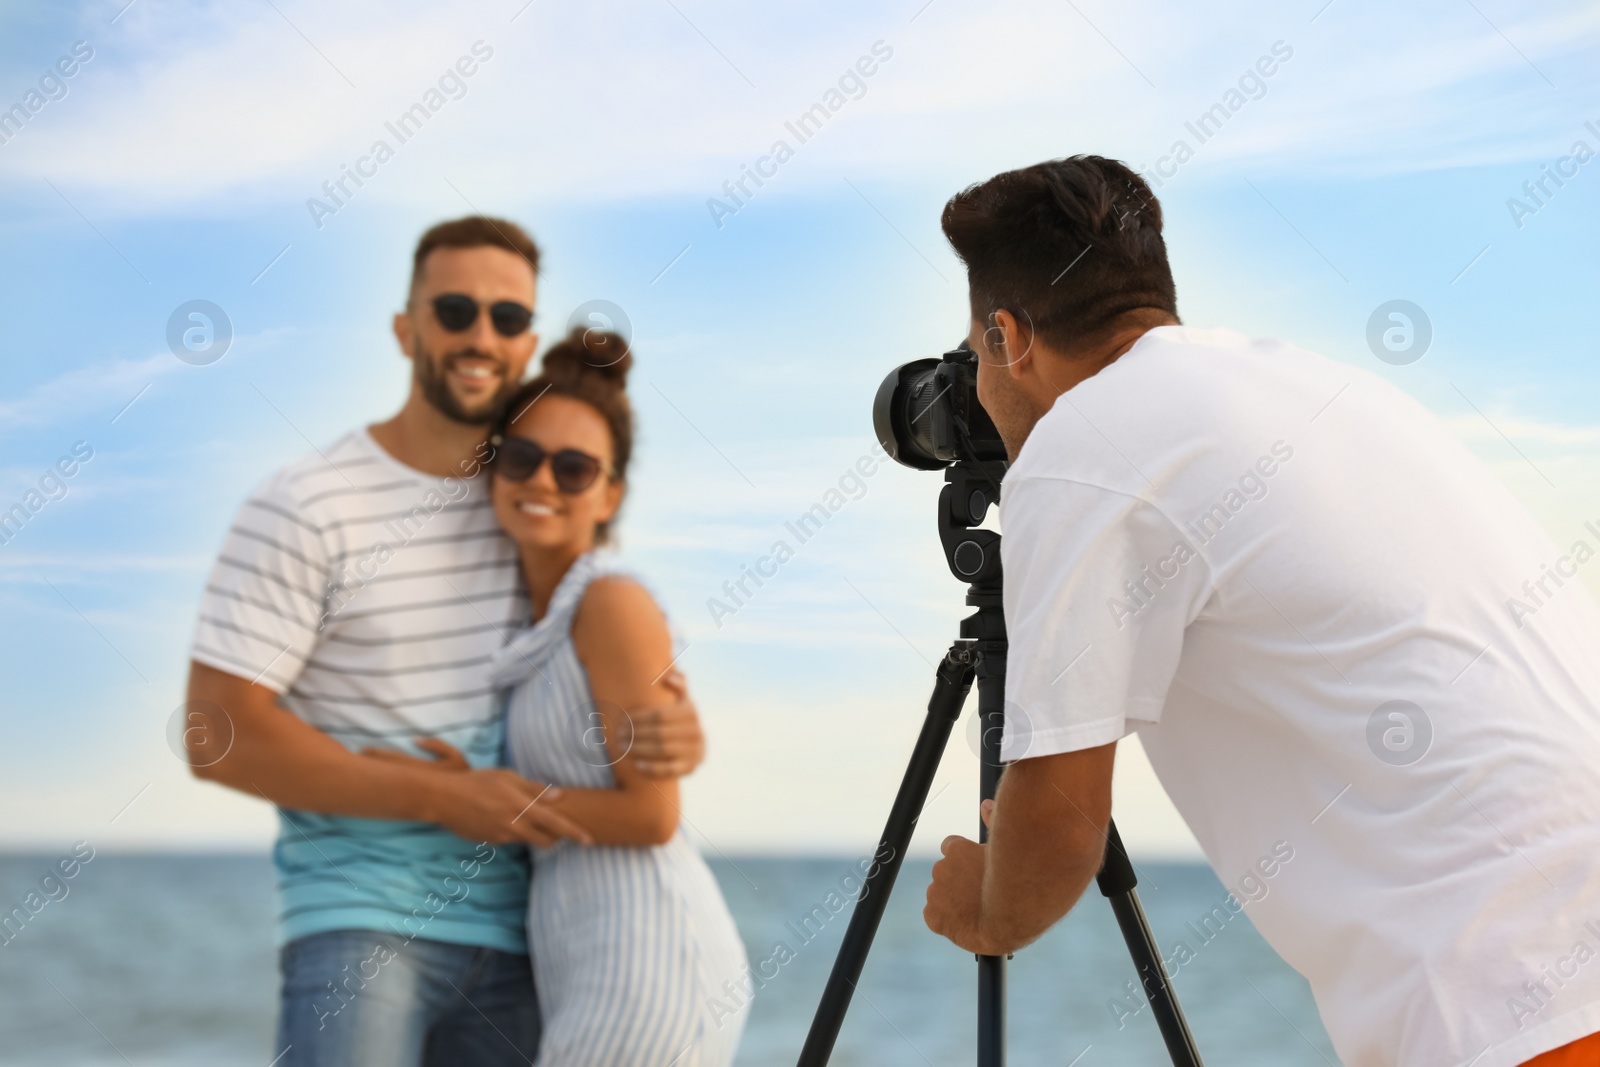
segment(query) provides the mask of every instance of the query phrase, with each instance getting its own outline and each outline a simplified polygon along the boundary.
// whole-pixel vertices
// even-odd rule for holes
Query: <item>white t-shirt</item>
[[[1034,430],[1003,484],[1005,607],[1009,637],[1007,760],[1102,746],[1137,730],[1157,774],[1219,875],[1271,945],[1310,982],[1327,1031],[1347,1067],[1510,1067],[1600,1029],[1600,610],[1576,576],[1600,547],[1600,523],[1561,549],[1497,480],[1417,402],[1374,375],[1278,342],[1249,340],[1233,332],[1170,326],[1150,331],[1115,363],[1062,396]]]

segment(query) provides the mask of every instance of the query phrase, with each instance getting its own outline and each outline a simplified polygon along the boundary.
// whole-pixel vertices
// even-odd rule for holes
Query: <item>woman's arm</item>
[[[662,678],[672,660],[671,639],[664,616],[644,587],[624,577],[596,578],[586,590],[573,625],[573,638],[578,658],[586,670],[604,737],[604,757],[597,748],[596,757],[610,759],[617,786],[612,789],[561,788],[559,797],[548,806],[586,829],[596,844],[651,845],[668,842],[680,824],[678,780],[646,777],[639,769],[632,751],[632,721],[623,709],[659,706],[672,697]]]

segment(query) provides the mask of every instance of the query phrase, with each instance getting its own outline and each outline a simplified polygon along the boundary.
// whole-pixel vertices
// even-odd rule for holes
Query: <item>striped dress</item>
[[[584,846],[568,842],[536,851],[527,927],[543,1024],[539,1063],[545,1067],[723,1067],[733,1060],[745,1015],[712,1009],[728,1002],[727,982],[739,987],[748,969],[743,943],[712,874],[681,829],[660,847]],[[628,573],[614,554],[599,549],[578,559],[557,586],[545,617],[514,636],[493,660],[493,684],[507,690],[507,760],[516,771],[534,780],[574,788],[616,787],[588,680],[571,638],[572,621],[589,582],[600,575]]]

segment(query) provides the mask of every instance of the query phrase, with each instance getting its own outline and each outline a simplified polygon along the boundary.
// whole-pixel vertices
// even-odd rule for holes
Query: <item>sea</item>
[[[20,927],[14,920],[0,945],[0,1065],[268,1067],[280,1051],[272,1046],[277,981],[272,867],[266,855],[126,855],[101,852]],[[1228,893],[1207,866],[1183,863],[1139,862],[1140,894],[1164,955],[1180,961],[1173,983],[1205,1061],[1215,1067],[1328,1067],[1338,1064],[1304,980],[1269,948],[1242,914],[1223,906]],[[795,1063],[852,909],[847,890],[862,867],[854,856],[800,858],[735,855],[709,859],[763,980],[748,999],[733,990],[721,1007],[744,1016],[745,1030],[737,1064],[758,1067]],[[1064,921],[1008,964],[1006,1034],[1010,1064],[1062,1067],[1149,1067],[1170,1062],[1151,1011],[1140,997],[1133,968],[1108,904],[1094,888]],[[920,916],[932,861],[906,860],[830,1063],[843,1067],[940,1067],[975,1063],[977,1008],[975,959],[927,931]],[[20,906],[59,856],[0,854],[0,910]]]

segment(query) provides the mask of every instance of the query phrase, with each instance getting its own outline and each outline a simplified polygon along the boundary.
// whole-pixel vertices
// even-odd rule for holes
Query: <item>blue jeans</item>
[[[536,1055],[540,1026],[529,956],[490,949],[363,930],[336,930],[295,939],[281,949],[282,993],[275,1067],[494,1067],[530,1064]]]

